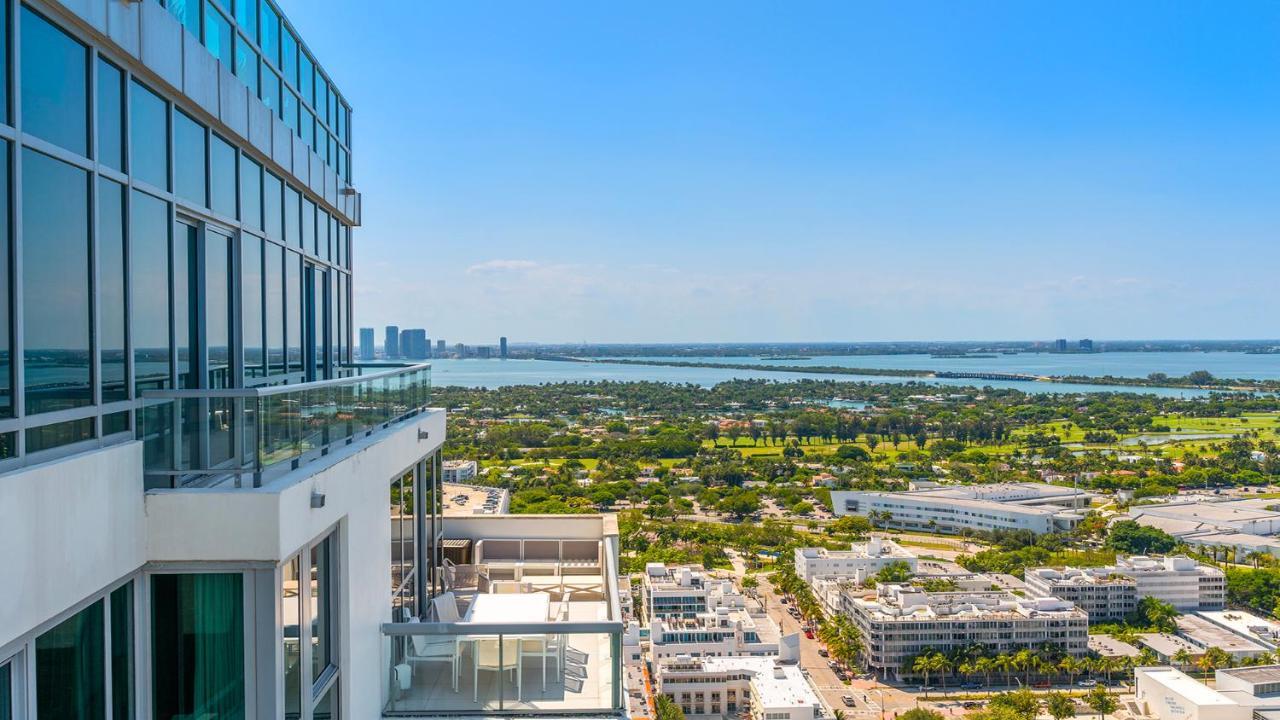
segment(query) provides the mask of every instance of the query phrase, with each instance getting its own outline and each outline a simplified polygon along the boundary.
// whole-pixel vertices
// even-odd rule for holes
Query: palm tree
[[[1001,653],[994,659],[994,667],[1002,672],[1005,676],[1005,685],[1008,686],[1011,684],[1011,671],[1015,669],[1013,657],[1006,653]]]
[[[1185,672],[1192,659],[1191,655],[1186,648],[1180,648],[1171,658],[1173,662],[1179,665],[1179,669]]]
[[[841,709],[836,709],[833,713],[833,720],[846,720],[846,713]]]
[[[943,694],[946,694],[946,680],[949,673],[953,666],[952,661],[940,652],[932,656],[931,662],[935,671],[939,673],[942,683]]]
[[[933,671],[934,667],[931,658],[932,654],[924,653],[916,656],[911,664],[911,670],[922,675],[924,680],[923,684],[926,689],[924,693],[925,700],[928,698],[929,674]]]
[[[1075,676],[1081,671],[1081,662],[1071,656],[1065,656],[1060,660],[1059,667],[1063,672],[1067,674],[1069,684],[1073,684]]]
[[[1025,672],[1024,683],[1029,684],[1030,680],[1030,672],[1034,663],[1034,657],[1030,650],[1024,648],[1016,653],[1013,658],[1013,664],[1015,668]]]
[[[990,686],[990,674],[996,668],[995,659],[987,657],[978,657],[974,662],[974,667],[977,672],[983,674],[986,685]]]

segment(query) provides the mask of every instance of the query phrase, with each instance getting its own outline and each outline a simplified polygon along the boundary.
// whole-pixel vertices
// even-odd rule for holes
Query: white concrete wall
[[[357,443],[331,455],[326,466],[314,462],[260,489],[150,492],[146,498],[149,528],[148,551],[152,560],[240,560],[280,562],[335,526],[341,529],[338,557],[344,582],[339,589],[338,627],[339,663],[343,675],[342,712],[345,717],[370,717],[380,714],[386,698],[386,675],[380,625],[391,620],[389,481],[438,448],[445,440],[445,412],[436,410],[374,437],[376,442]],[[314,510],[310,505],[313,490],[325,494],[325,506]],[[419,440],[419,429],[428,431],[428,439]]]
[[[131,442],[0,475],[0,648],[110,584],[139,569],[145,561],[142,443]]]

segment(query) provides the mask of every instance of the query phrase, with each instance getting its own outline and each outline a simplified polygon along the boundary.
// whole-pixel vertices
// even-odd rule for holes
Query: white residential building
[[[860,582],[866,577],[873,575],[883,568],[895,562],[905,563],[914,573],[918,562],[915,555],[888,538],[874,536],[864,543],[852,543],[850,550],[831,550],[824,548],[799,548],[795,550],[795,572],[803,581],[810,582],[819,577],[851,578]]]
[[[1225,574],[1219,569],[1204,565],[1182,555],[1159,558],[1132,556],[1117,558],[1115,565],[1087,568],[1037,568],[1026,571],[1025,580],[1028,591],[1036,597],[1056,597],[1073,602],[1087,612],[1094,621],[1120,619],[1136,610],[1138,601],[1149,596],[1171,604],[1181,612],[1223,609],[1226,599]]]
[[[746,605],[745,598],[730,580],[713,578],[700,566],[668,566],[662,563],[649,563],[646,567],[642,589],[645,608],[649,617],[674,617],[693,618],[700,614],[723,607],[731,609],[744,609]]]
[[[817,693],[798,666],[782,662],[775,658],[755,657],[683,657],[664,660],[659,665],[657,691],[670,697],[689,717],[739,717],[746,710],[753,720],[816,720],[829,715]]]
[[[450,460],[443,463],[443,481],[449,483],[465,483],[470,480],[475,478],[478,472],[478,463],[474,460]]]
[[[886,584],[878,587],[875,596],[846,592],[843,597],[844,609],[860,630],[866,646],[865,666],[885,675],[900,678],[906,673],[905,662],[927,648],[945,652],[951,648],[982,644],[997,653],[1050,643],[1059,647],[1067,654],[1078,657],[1087,653],[1088,615],[1072,604],[1056,598],[1023,598],[1008,592],[924,592],[910,585]]]
[[[693,618],[673,617],[651,617],[649,639],[651,656],[656,660],[680,656],[702,657],[757,656],[774,656],[779,654],[779,629],[770,618],[763,614],[754,615],[743,609],[720,607],[713,611],[702,613]]]

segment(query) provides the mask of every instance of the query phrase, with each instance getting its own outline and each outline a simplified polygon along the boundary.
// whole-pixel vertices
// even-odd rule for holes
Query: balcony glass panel
[[[171,478],[170,486],[214,484],[230,477],[245,485],[260,483],[263,476],[281,473],[320,456],[330,447],[340,445],[389,424],[416,415],[426,408],[430,385],[430,365],[417,365],[387,369],[383,366],[378,373],[296,385],[254,388],[154,390],[144,393],[143,399],[155,404],[142,414],[142,435],[167,448],[152,447],[148,453],[149,486],[166,485],[156,482],[158,475]],[[180,459],[176,472],[167,467],[170,457]],[[344,373],[360,373],[362,368],[343,368]],[[176,417],[177,433],[167,429]],[[243,445],[237,453],[235,443]]]

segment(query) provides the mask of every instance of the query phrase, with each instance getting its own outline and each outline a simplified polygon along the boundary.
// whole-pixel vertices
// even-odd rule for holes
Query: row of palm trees
[[[980,675],[989,686],[993,674],[1003,675],[1005,685],[1011,685],[1015,674],[1019,674],[1023,683],[1029,685],[1034,677],[1046,679],[1065,675],[1071,683],[1079,676],[1104,675],[1109,684],[1114,673],[1129,673],[1136,666],[1156,663],[1156,657],[1148,648],[1139,657],[1076,657],[1065,654],[1052,645],[1038,648],[1024,648],[1013,652],[990,655],[984,646],[971,646],[946,652],[928,649],[907,660],[904,670],[922,676],[927,686],[931,677],[939,679],[945,692],[947,678],[954,674],[970,680]]]

